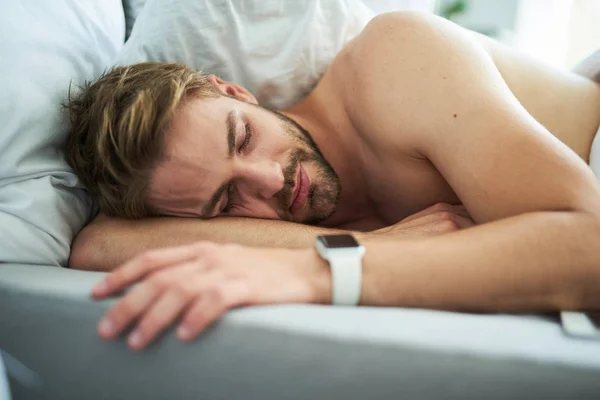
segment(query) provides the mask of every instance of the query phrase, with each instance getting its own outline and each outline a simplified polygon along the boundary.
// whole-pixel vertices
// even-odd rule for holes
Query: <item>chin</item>
[[[310,212],[307,212],[305,218],[303,218],[304,223],[311,225],[316,225],[325,221],[334,213],[335,209],[335,205],[325,199],[320,199],[318,200],[312,199],[310,206],[309,205]]]

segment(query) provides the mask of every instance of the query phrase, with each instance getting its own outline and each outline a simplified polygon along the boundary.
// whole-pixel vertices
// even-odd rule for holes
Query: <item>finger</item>
[[[182,321],[177,331],[178,338],[183,341],[191,341],[222,315],[229,309],[250,303],[248,285],[239,279],[212,285],[203,291],[191,308],[184,315]]]
[[[461,215],[453,215],[452,219],[458,226],[460,230],[465,229],[471,227],[475,225],[475,222],[470,218],[465,217]]]
[[[408,222],[425,217],[425,216],[447,212],[461,215],[465,217],[470,218],[470,216],[466,208],[462,204],[456,205],[452,205],[444,203],[437,203],[433,205],[424,209],[405,218],[400,222]]]
[[[137,350],[146,346],[159,333],[169,324],[175,319],[182,310],[191,300],[195,296],[194,289],[194,284],[191,278],[195,272],[197,273],[201,264],[198,260],[191,262],[187,262],[175,267],[158,271],[148,278],[155,286],[164,288],[159,298],[140,315],[136,329],[129,336],[128,343],[133,350]]]
[[[412,228],[422,227],[442,220],[451,220],[457,223],[458,227],[461,229],[469,227],[475,224],[466,211],[463,206],[452,206],[455,207],[452,211],[440,211],[424,215],[417,219],[415,219],[406,224],[402,223],[401,227]],[[462,212],[460,209],[462,207]]]
[[[392,235],[396,237],[400,235],[406,235],[407,237],[424,236],[430,236],[431,232],[430,226],[435,222],[439,221],[442,217],[439,212],[434,214],[424,214],[417,218],[412,219],[407,222],[404,220],[394,225],[379,229],[380,230],[374,231],[384,235]]]
[[[128,336],[128,343],[131,349],[136,350],[140,350],[147,346],[151,341],[177,318],[183,311],[193,298],[192,294],[190,290],[181,286],[175,286],[162,295],[142,316],[134,331]]]
[[[102,338],[111,339],[117,336],[134,320],[145,310],[151,305],[161,292],[156,286],[148,282],[144,282],[136,286],[112,307],[109,310],[98,325],[98,333]]]
[[[194,244],[150,251],[134,258],[117,269],[92,289],[92,295],[97,298],[105,297],[115,292],[120,290],[147,275],[168,266],[186,261],[199,255],[205,249],[211,245],[209,242],[199,242]]]
[[[470,215],[467,209],[462,205],[458,205],[456,206],[452,206],[452,212],[456,214],[472,220]]]
[[[417,212],[406,217],[402,220],[401,221],[402,224],[411,222],[425,216],[429,215],[434,212],[435,212],[432,208],[437,206],[432,206]]]
[[[407,228],[413,228],[422,227],[438,221],[442,219],[451,219],[455,215],[451,212],[447,211],[439,211],[437,212],[423,214],[417,218],[415,218],[407,222],[405,224],[403,220],[402,223],[397,226]]]
[[[438,235],[442,233],[447,233],[468,228],[476,224],[473,220],[451,212],[446,211],[426,215],[407,224],[412,226],[406,227],[402,226],[406,231],[408,235],[413,236],[417,235],[427,237],[433,234]]]

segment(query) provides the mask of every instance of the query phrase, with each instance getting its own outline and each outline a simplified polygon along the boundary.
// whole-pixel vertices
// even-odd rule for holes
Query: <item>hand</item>
[[[408,217],[393,225],[370,232],[362,235],[369,237],[390,237],[403,239],[436,236],[467,228],[476,225],[463,205],[451,205],[444,203],[438,203]]]
[[[155,337],[177,319],[182,317],[176,334],[182,341],[192,340],[210,324],[231,308],[246,305],[277,303],[329,303],[331,296],[331,281],[329,269],[313,249],[292,250],[243,247],[239,245],[201,242],[190,245],[151,251],[138,256],[117,269],[96,286],[92,293],[96,299],[104,298],[135,283],[140,282],[112,307],[98,325],[98,334],[105,339],[113,339],[134,322],[136,326],[128,339],[129,346],[135,350],[141,349],[151,342]]]

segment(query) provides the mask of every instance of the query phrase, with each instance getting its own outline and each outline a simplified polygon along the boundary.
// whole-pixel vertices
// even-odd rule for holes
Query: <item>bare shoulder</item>
[[[412,12],[394,12],[375,17],[347,48],[343,57],[347,84],[344,99],[358,129],[369,132],[376,142],[390,149],[402,149],[413,155],[421,156],[424,142],[443,130],[458,116],[465,112],[474,113],[474,108],[466,110],[467,100],[480,98],[491,85],[508,95],[509,91],[503,86],[500,75],[487,51],[470,32],[444,19],[431,14]]]
[[[350,120],[358,133],[362,135],[365,142],[377,147],[386,145],[387,131],[387,124],[380,124],[380,103],[382,99],[379,93],[384,89],[387,72],[382,74],[382,69],[393,69],[392,74],[403,74],[405,69],[409,68],[413,57],[407,57],[410,61],[399,64],[394,61],[396,50],[407,55],[410,51],[400,49],[407,47],[417,48],[418,43],[406,35],[412,32],[426,28],[419,26],[429,24],[425,15],[413,12],[396,12],[378,15],[367,24],[361,33],[345,46],[333,63],[334,78],[338,81],[345,107]],[[390,46],[395,47],[390,55]]]
[[[472,34],[468,31],[440,17],[426,13],[410,11],[401,11],[378,15],[369,22],[361,33],[346,49],[347,59],[357,74],[366,78],[373,78],[368,75],[380,71],[382,67],[390,67],[386,60],[403,61],[391,67],[401,70],[409,69],[435,59],[437,65],[441,61],[438,57],[443,46],[451,44],[455,48],[468,42],[472,45],[478,45]]]
[[[361,35],[364,40],[369,40],[375,43],[381,41],[381,39],[388,39],[399,34],[406,35],[416,35],[418,37],[425,31],[447,24],[446,20],[433,14],[415,11],[398,11],[394,12],[384,13],[373,18],[366,26]],[[408,39],[408,44],[412,41]]]

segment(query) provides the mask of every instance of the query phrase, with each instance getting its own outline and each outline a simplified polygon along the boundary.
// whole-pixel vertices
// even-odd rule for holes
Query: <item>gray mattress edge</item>
[[[541,316],[479,315],[399,308],[340,307],[307,305],[288,305],[245,308],[231,311],[193,344],[180,344],[169,331],[155,345],[141,354],[127,350],[124,340],[105,342],[95,336],[96,323],[113,300],[95,302],[90,299],[89,290],[104,274],[33,265],[0,264],[0,347],[12,361],[7,363],[14,398],[74,399],[161,398],[332,399],[393,398],[445,399],[486,398],[597,398],[600,391],[600,342],[572,339],[563,334],[557,318]]]

